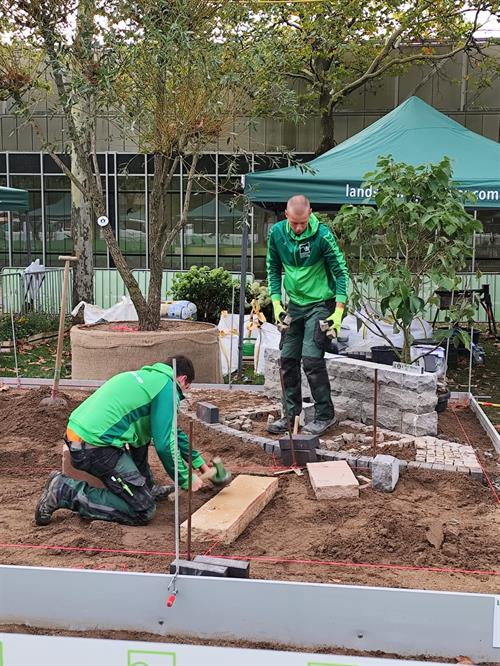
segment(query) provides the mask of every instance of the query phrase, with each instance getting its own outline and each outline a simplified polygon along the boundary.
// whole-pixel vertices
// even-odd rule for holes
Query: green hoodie
[[[177,409],[184,396],[179,386],[173,379],[173,371],[171,366],[161,363],[157,363],[151,366],[144,366],[140,370],[120,373],[108,380],[71,413],[67,426],[84,441],[97,446],[113,446],[122,448],[126,445],[135,448],[145,446],[153,440],[156,451],[168,475],[174,479],[174,448],[178,446],[179,485],[186,490],[188,486],[188,469],[184,461],[188,458],[188,438],[180,428],[176,434],[173,429],[173,410],[174,386],[176,387],[176,405]],[[193,468],[198,469],[204,462],[199,453],[193,449],[192,456]]]
[[[319,222],[315,215],[311,214],[307,228],[299,237],[294,233],[286,219],[276,223],[271,228],[268,238],[267,267],[269,289],[273,301],[281,299],[281,278],[284,271],[284,287],[292,303],[303,306],[333,299],[342,303],[346,303],[348,284],[348,271],[344,256],[338,246],[335,238],[327,226]]]

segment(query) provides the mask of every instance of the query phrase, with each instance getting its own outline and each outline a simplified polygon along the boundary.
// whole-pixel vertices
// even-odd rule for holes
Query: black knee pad
[[[300,359],[293,358],[289,357],[282,357],[280,361],[284,376],[285,385],[290,385],[300,383]]]
[[[303,365],[304,371],[309,381],[318,382],[328,382],[329,380],[326,365],[325,358],[303,357]]]

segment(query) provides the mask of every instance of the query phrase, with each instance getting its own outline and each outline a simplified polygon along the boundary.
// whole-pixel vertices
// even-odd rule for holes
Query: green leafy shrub
[[[352,275],[352,293],[350,303],[352,309],[364,308],[367,314],[363,322],[370,331],[383,337],[389,345],[393,346],[378,324],[380,314],[393,322],[394,333],[403,333],[403,350],[395,352],[406,362],[410,362],[410,349],[412,342],[411,325],[414,318],[423,317],[429,306],[438,304],[437,296],[425,286],[432,284],[434,290],[458,290],[460,285],[459,271],[465,267],[468,258],[472,253],[472,235],[483,227],[465,210],[464,205],[471,203],[473,195],[459,191],[454,185],[450,160],[446,157],[437,164],[414,166],[395,162],[390,156],[379,158],[376,172],[366,174],[364,187],[371,186],[374,196],[375,206],[360,206],[344,205],[334,220],[334,231],[348,243],[360,245],[362,249],[358,272]],[[470,303],[457,301],[445,317],[447,328],[435,332],[436,341],[451,336],[457,322],[471,319],[474,313]],[[378,298],[374,308],[371,286],[375,288]]]
[[[187,300],[193,302],[197,307],[197,316],[198,320],[217,324],[222,310],[231,310],[232,289],[235,285],[235,312],[238,312],[239,296],[239,284],[231,278],[230,272],[222,268],[211,269],[205,266],[193,266],[185,273],[179,273],[175,275],[172,287],[169,293],[175,300]]]
[[[38,333],[52,332],[58,330],[59,322],[59,316],[45,313],[33,313],[20,314],[14,315],[14,326],[17,339],[23,339]],[[12,334],[11,315],[5,314],[0,316],[0,341],[6,341],[12,339]]]

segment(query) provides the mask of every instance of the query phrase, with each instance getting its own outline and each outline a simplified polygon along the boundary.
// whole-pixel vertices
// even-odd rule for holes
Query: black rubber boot
[[[37,525],[42,526],[49,525],[53,512],[59,508],[59,491],[61,487],[63,475],[62,472],[55,471],[50,474],[46,483],[44,491],[37,504],[35,511],[35,521]]]

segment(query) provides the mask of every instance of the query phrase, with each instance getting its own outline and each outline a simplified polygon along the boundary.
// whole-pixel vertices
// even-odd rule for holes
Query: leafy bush
[[[460,285],[459,270],[463,269],[472,251],[472,235],[483,227],[464,209],[464,204],[471,203],[471,195],[454,188],[450,159],[444,158],[440,163],[415,166],[395,162],[390,156],[379,158],[376,172],[366,174],[366,186],[371,186],[374,196],[375,206],[343,206],[334,221],[335,232],[349,242],[358,244],[363,248],[357,274],[352,275],[352,294],[349,299],[353,309],[363,308],[367,313],[363,323],[374,333],[380,335],[392,346],[392,342],[384,335],[378,323],[379,313],[393,322],[394,332],[403,334],[402,360],[409,362],[412,341],[411,324],[416,317],[423,317],[429,306],[438,304],[437,296],[427,290],[425,286],[431,283],[435,290],[457,290]],[[435,331],[435,339],[450,337],[457,322],[472,317],[474,313],[471,305],[457,302],[446,316],[447,329]],[[380,301],[373,307],[370,285],[375,288]]]
[[[59,324],[59,317],[55,315],[43,313],[33,313],[20,314],[14,315],[14,326],[17,339],[23,339],[38,333],[57,331]],[[10,340],[12,337],[11,315],[5,314],[0,316],[0,341]]]
[[[235,312],[238,312],[239,296],[239,284],[231,278],[230,272],[222,268],[211,269],[205,266],[193,266],[188,272],[176,274],[169,294],[176,300],[187,300],[193,302],[197,307],[197,319],[204,321],[217,324],[222,310],[231,310],[232,288],[235,285]]]

